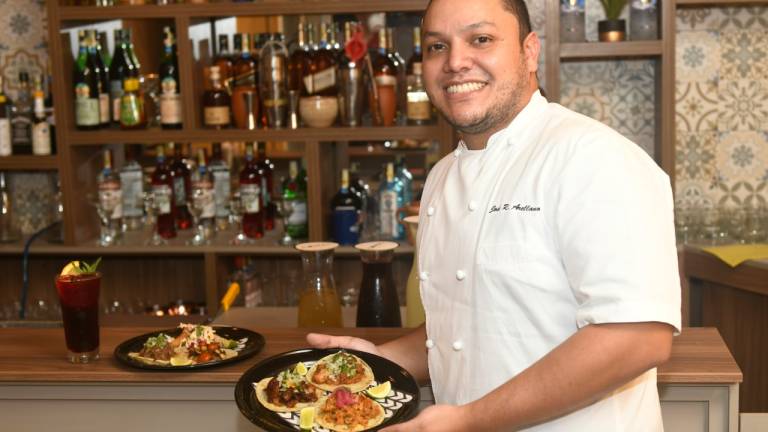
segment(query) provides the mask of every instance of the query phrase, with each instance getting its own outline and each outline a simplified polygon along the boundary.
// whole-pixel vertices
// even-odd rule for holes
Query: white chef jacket
[[[680,290],[673,220],[673,201],[668,176],[635,144],[603,124],[549,102],[537,92],[510,125],[492,136],[483,150],[470,150],[462,143],[434,167],[428,176],[421,203],[418,239],[420,291],[425,309],[429,371],[437,403],[464,404],[480,398],[527,368],[587,324],[659,321],[680,329]],[[662,431],[655,368],[588,407],[529,429],[539,431]]]

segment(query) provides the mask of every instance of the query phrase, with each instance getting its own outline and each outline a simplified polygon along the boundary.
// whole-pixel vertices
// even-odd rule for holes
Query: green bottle
[[[292,210],[287,222],[285,229],[290,236],[295,239],[304,239],[308,237],[307,187],[305,177],[300,173],[297,161],[291,161],[289,165],[289,176],[283,183],[283,199],[286,204],[289,204]]]

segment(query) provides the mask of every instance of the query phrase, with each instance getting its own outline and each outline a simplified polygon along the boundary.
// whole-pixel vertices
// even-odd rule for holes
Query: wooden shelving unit
[[[43,156],[21,155],[13,155],[15,156],[0,157],[0,171],[50,171],[58,169],[58,160],[56,156]]]

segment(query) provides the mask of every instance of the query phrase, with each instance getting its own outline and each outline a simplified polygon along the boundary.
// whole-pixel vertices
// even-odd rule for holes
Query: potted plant
[[[625,20],[619,18],[623,9],[627,5],[627,0],[600,0],[606,13],[606,19],[598,22],[598,26],[599,40],[603,42],[609,42],[622,41],[626,39],[626,24]]]

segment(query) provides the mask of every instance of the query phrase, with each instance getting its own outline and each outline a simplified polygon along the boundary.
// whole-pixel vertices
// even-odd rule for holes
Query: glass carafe
[[[333,258],[334,250],[338,247],[338,243],[326,242],[315,242],[311,243],[301,243],[295,247],[301,252],[302,265],[304,276],[303,286],[299,294],[298,327],[342,327],[341,307],[333,276]]]
[[[361,327],[401,327],[401,319],[398,295],[392,273],[392,259],[398,244],[394,242],[381,241],[356,244],[355,249],[360,250],[363,267],[363,275],[358,300],[356,326]]]

